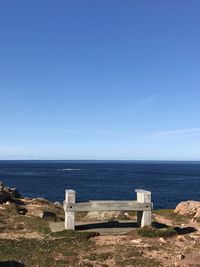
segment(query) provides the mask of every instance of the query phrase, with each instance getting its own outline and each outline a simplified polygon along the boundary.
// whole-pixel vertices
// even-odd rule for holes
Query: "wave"
[[[76,168],[62,168],[64,169],[60,169],[60,171],[80,171],[82,169]]]

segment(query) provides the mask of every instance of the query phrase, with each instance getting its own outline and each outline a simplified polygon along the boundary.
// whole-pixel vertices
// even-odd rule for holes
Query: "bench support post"
[[[68,230],[75,230],[75,212],[66,212],[65,210],[65,229]],[[75,198],[76,192],[73,190],[65,190],[65,202],[68,203],[75,203]]]
[[[139,227],[150,226],[152,221],[152,211],[137,211],[137,222]],[[140,189],[136,189],[135,191],[137,194],[137,201],[140,203],[151,203],[151,192],[149,191],[144,190]]]

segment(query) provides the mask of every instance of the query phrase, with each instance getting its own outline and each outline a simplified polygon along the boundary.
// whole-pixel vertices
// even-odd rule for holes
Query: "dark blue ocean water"
[[[32,197],[43,197],[53,201],[64,201],[64,189],[73,189],[77,191],[77,201],[84,201],[98,199],[102,199],[131,200],[136,198],[135,189],[140,188],[152,191],[152,198],[155,208],[174,208],[180,201],[187,200],[200,200],[200,162],[163,162],[141,161],[0,161],[0,180],[9,186],[16,186],[23,196]]]

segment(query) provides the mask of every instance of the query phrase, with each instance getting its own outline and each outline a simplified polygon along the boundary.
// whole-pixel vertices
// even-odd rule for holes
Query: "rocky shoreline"
[[[61,203],[54,203],[42,198],[25,198],[18,192],[16,188],[9,188],[0,181],[0,266],[86,266],[90,267],[97,266],[105,267],[120,266],[152,267],[163,266],[169,267],[173,266],[180,267],[200,267],[200,202],[194,201],[188,201],[182,202],[177,206],[175,210],[161,210],[153,211],[153,220],[152,227],[140,229],[135,227],[131,230],[125,227],[130,222],[135,221],[136,213],[121,213],[117,212],[111,213],[106,212],[96,213],[83,213],[77,214],[77,221],[81,221],[84,224],[88,224],[92,221],[105,220],[103,227],[106,227],[106,231],[102,232],[99,223],[97,233],[85,231],[68,231],[52,232],[51,224],[64,224],[64,212]],[[120,235],[117,227],[124,227],[124,233]],[[117,221],[128,222],[120,225]],[[108,231],[113,224],[112,231]]]

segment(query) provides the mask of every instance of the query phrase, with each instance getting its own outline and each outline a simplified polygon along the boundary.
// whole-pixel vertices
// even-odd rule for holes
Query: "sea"
[[[39,197],[47,198],[51,201],[58,201],[62,202],[64,199],[65,189],[72,189],[76,191],[76,201],[79,202],[91,200],[135,200],[136,196],[135,189],[143,189],[151,191],[153,204],[155,209],[174,208],[179,202],[189,200],[195,200],[200,201],[200,162],[155,161],[72,161],[0,161],[0,181],[4,182],[7,186],[16,187],[22,196],[34,198]]]

